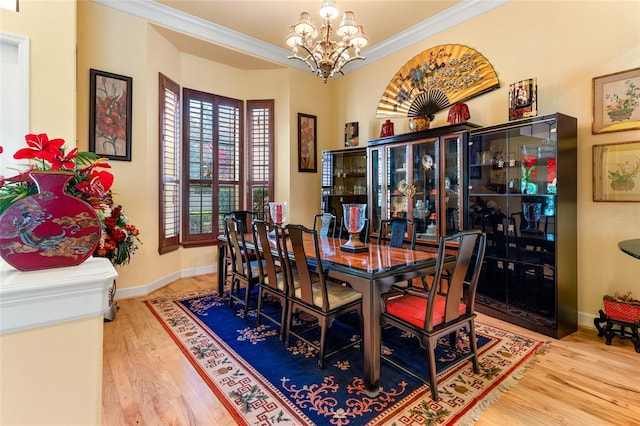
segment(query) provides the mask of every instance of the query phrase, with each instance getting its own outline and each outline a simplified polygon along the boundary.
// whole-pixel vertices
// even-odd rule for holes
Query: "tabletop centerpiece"
[[[365,223],[365,213],[367,205],[365,204],[343,204],[343,213],[346,230],[349,232],[349,238],[347,242],[341,245],[341,250],[351,252],[359,252],[368,251],[367,245],[360,240],[360,235]]]

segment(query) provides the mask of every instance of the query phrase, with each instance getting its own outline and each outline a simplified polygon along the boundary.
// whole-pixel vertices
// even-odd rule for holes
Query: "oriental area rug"
[[[480,374],[474,374],[470,361],[464,361],[438,375],[439,401],[432,401],[428,385],[382,360],[379,396],[371,398],[364,393],[362,353],[356,346],[327,358],[323,369],[317,368],[317,352],[292,337],[289,349],[278,339],[278,328],[266,319],[256,326],[255,310],[245,319],[241,318],[239,306],[229,307],[227,299],[212,291],[199,291],[147,300],[146,304],[212,390],[239,424],[252,425],[456,425],[473,424],[480,414],[514,384],[545,346],[543,342],[524,337],[476,322],[479,350]],[[382,354],[408,367],[420,377],[428,377],[425,354],[415,337],[392,328],[383,330]],[[359,338],[357,318],[347,318],[333,323],[330,334],[336,341]],[[449,349],[446,337],[437,354],[437,371],[456,361],[457,353]],[[457,344],[458,351],[468,351],[468,338],[462,332]],[[312,321],[303,317],[296,321]]]

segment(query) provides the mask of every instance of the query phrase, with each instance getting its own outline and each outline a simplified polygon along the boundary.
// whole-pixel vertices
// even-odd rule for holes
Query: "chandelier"
[[[330,40],[333,32],[332,20],[336,18],[339,13],[334,0],[323,0],[320,10],[320,15],[322,19],[322,26],[319,33],[314,25],[310,13],[302,12],[297,23],[291,27],[286,42],[288,46],[292,48],[293,53],[287,59],[297,59],[308,65],[312,72],[322,78],[324,83],[329,79],[333,78],[337,73],[344,74],[342,70],[345,65],[356,59],[362,60],[366,59],[360,53],[360,49],[367,45],[368,41],[364,34],[363,26],[357,25],[353,11],[346,11],[343,15],[336,33],[340,37],[339,41]]]

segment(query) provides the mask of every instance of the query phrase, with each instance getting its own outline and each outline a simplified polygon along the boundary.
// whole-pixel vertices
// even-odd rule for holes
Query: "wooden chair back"
[[[328,296],[325,279],[320,254],[318,235],[317,231],[307,228],[302,225],[290,224],[285,227],[285,230],[288,234],[295,265],[300,286],[300,299],[305,303],[309,305],[315,305],[321,310],[325,312],[329,310]],[[313,283],[318,283],[321,292],[322,306],[318,306],[314,303],[313,288]],[[308,253],[304,243],[305,235],[311,238],[312,244],[312,252]],[[289,285],[290,294],[295,293],[294,283],[290,278]],[[294,275],[291,270],[286,276],[291,277]]]
[[[463,303],[466,307],[464,316],[474,315],[475,306],[475,297],[486,246],[486,234],[479,230],[467,230],[440,239],[434,281],[430,289],[429,299],[424,327],[425,331],[431,331],[434,327],[434,314],[438,296],[445,297],[444,324],[448,324],[461,317],[459,304]],[[458,243],[458,250],[454,261],[448,261],[446,251],[449,243]]]
[[[335,215],[331,213],[325,212],[323,213],[314,215],[313,230],[316,230],[320,236],[328,236],[335,237],[337,228],[337,220]]]
[[[410,243],[410,248],[415,250],[416,234],[416,226],[412,220],[404,218],[393,218],[391,219],[385,219],[381,220],[378,230],[377,244],[387,244],[392,247],[403,247],[406,235],[408,236]]]
[[[260,274],[260,283],[269,287],[283,292],[287,291],[286,279],[279,277],[278,272],[283,270],[278,266],[283,264],[284,255],[282,246],[283,240],[282,229],[278,226],[262,220],[255,220],[253,224],[253,235],[257,254],[260,261],[258,263]],[[269,237],[269,233],[275,229],[275,239],[272,240],[275,245],[275,256],[272,250],[272,246]]]

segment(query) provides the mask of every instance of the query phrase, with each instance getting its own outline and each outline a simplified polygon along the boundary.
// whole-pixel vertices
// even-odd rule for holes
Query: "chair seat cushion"
[[[404,295],[399,297],[391,298],[386,301],[386,312],[419,328],[423,328],[425,323],[425,319],[427,308],[428,299],[412,295]],[[436,326],[440,324],[444,321],[444,317],[446,300],[444,296],[436,296],[432,321],[432,326]],[[462,315],[466,312],[466,304],[460,302],[459,307],[459,314]]]
[[[248,251],[247,254],[250,262],[257,259],[256,253],[252,251]],[[231,256],[231,252],[227,250],[225,257],[230,260],[232,258]],[[244,260],[244,251],[242,251],[242,257]]]
[[[358,300],[362,298],[362,294],[352,289],[352,288],[331,282],[326,282],[328,299],[329,305],[328,310],[333,310]],[[312,292],[313,290],[313,305],[321,308],[323,305],[322,295],[319,280],[313,283]],[[296,288],[295,294],[296,298],[301,298],[301,290],[298,285]]]

